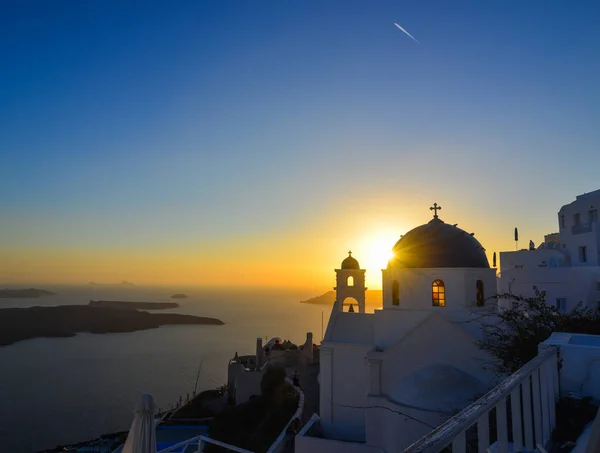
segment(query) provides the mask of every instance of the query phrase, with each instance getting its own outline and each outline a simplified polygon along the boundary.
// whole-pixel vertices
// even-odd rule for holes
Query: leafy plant
[[[534,287],[535,294],[532,298],[510,293],[501,293],[490,298],[494,303],[485,305],[489,308],[484,312],[479,311],[475,321],[480,323],[484,331],[484,338],[476,343],[481,349],[488,352],[497,359],[494,365],[497,371],[506,374],[512,374],[537,355],[538,345],[549,337],[552,332],[564,332],[590,334],[600,334],[600,312],[583,306],[581,302],[572,310],[567,313],[560,313],[555,306],[547,304],[545,300],[545,292],[541,291]],[[503,307],[499,306],[499,301],[503,301]]]

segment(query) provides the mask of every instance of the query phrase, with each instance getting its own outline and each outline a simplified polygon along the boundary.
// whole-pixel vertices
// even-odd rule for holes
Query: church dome
[[[388,263],[388,267],[413,268],[490,268],[489,263],[483,247],[472,235],[453,225],[446,224],[436,216],[430,222],[415,228],[407,233],[396,243],[392,249],[394,256]]]
[[[341,265],[341,269],[360,269],[360,266],[358,261],[354,258],[351,255],[352,252],[348,252],[349,256],[343,260]]]

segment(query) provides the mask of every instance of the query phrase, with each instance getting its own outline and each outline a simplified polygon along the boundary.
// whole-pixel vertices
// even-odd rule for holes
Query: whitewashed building
[[[490,358],[476,347],[474,340],[481,334],[479,324],[466,322],[484,311],[485,298],[496,294],[496,271],[490,268],[484,249],[473,235],[442,221],[437,214],[438,206],[434,205],[434,219],[408,232],[393,247],[394,257],[383,271],[383,307],[372,313],[365,313],[365,272],[354,257],[348,256],[336,272],[336,288],[337,296],[320,350],[320,423],[323,435],[318,451],[400,451],[437,426],[485,392],[493,385],[495,375],[484,367]]]
[[[531,243],[529,249],[500,253],[500,277],[498,281],[498,291],[531,297],[534,293],[534,286],[546,293],[546,302],[555,306],[562,312],[570,311],[580,302],[591,308],[600,308],[600,231],[597,214],[600,210],[600,189],[577,197],[572,203],[562,206],[558,212],[558,232],[546,235],[543,243],[536,248]]]

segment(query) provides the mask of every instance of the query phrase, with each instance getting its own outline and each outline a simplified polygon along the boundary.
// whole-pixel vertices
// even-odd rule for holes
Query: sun
[[[368,271],[367,279],[373,281],[373,277],[379,282],[377,286],[380,286],[381,275],[380,271],[387,267],[387,263],[393,256],[392,248],[399,238],[399,234],[389,231],[380,231],[366,236],[365,241],[361,249],[363,256],[357,256],[362,267]]]

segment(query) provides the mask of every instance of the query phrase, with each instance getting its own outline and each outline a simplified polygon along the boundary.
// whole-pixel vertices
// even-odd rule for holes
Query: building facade
[[[531,247],[527,250],[500,253],[500,276],[498,282],[498,290],[502,293],[510,293],[528,297],[534,295],[534,287],[546,293],[546,303],[553,305],[561,312],[568,312],[580,303],[590,308],[600,308],[600,231],[597,213],[600,209],[600,189],[596,191],[577,196],[575,201],[561,207],[557,214],[558,232],[546,235],[543,242],[537,248]],[[507,299],[504,304],[509,304]]]

